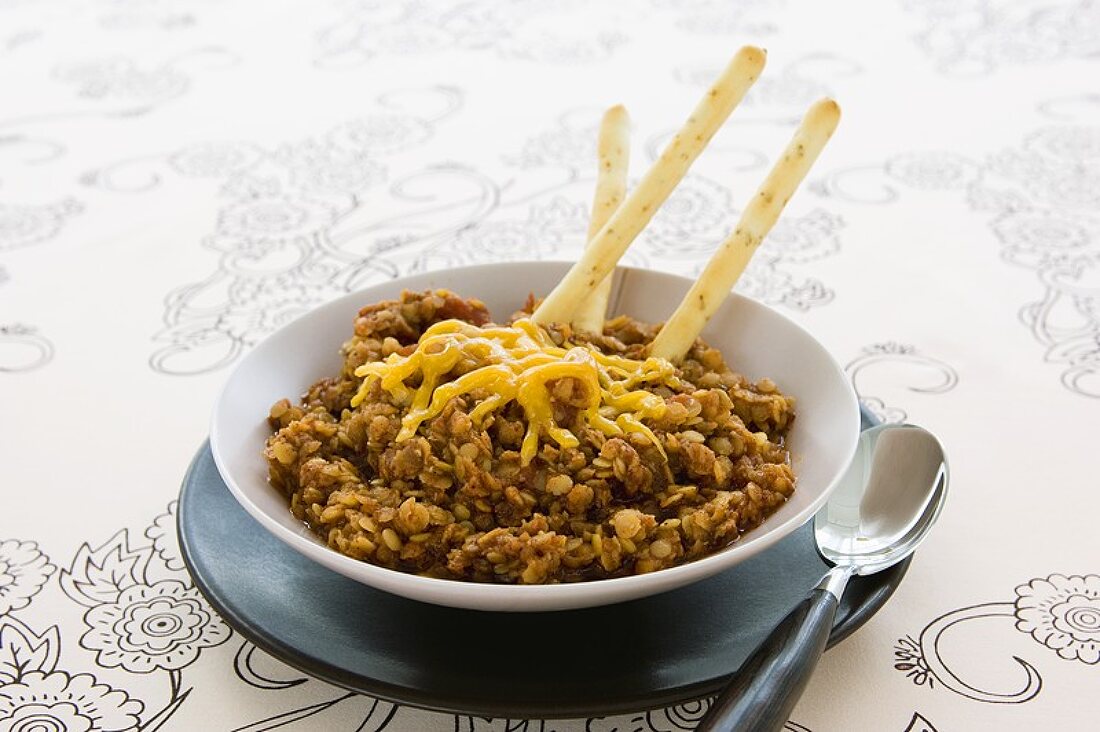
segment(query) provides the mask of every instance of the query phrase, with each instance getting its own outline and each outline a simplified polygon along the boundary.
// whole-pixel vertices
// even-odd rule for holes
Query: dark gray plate
[[[662,595],[605,607],[550,613],[492,613],[451,609],[416,602],[368,588],[319,566],[273,538],[238,505],[219,476],[207,444],[202,446],[183,481],[177,522],[184,559],[198,589],[231,626],[266,652],[309,674],[345,688],[402,703],[442,711],[508,718],[552,718],[598,716],[668,706],[715,693],[775,624],[820,580],[827,568],[814,549],[812,526],[806,525],[774,547],[716,577]],[[867,621],[889,598],[907,571],[908,561],[884,573],[852,580],[840,606],[830,645],[839,642]]]

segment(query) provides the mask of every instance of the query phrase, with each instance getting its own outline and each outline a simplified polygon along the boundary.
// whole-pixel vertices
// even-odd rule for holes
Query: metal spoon
[[[881,425],[862,432],[854,460],[826,506],[815,516],[815,535],[819,553],[834,566],[812,593],[784,618],[742,666],[702,720],[697,731],[771,732],[782,729],[826,645],[844,588],[852,575],[866,575],[887,569],[913,553],[940,514],[947,493],[948,471],[944,450],[934,434],[912,425]]]

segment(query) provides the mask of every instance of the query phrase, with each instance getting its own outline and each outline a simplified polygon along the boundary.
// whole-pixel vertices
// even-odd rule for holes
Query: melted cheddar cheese
[[[516,400],[524,410],[527,426],[520,453],[523,465],[529,464],[538,452],[541,435],[546,435],[564,449],[580,444],[573,432],[555,423],[550,383],[563,378],[575,378],[582,388],[580,415],[586,424],[608,436],[641,432],[664,454],[662,446],[644,420],[661,418],[666,410],[663,398],[637,386],[676,383],[676,368],[666,359],[650,358],[639,360],[604,354],[590,346],[567,344],[558,347],[532,320],[524,318],[508,326],[479,327],[457,320],[441,321],[426,329],[411,355],[390,354],[385,360],[363,364],[354,373],[364,379],[351,403],[354,408],[361,404],[376,381],[396,402],[407,409],[397,441],[410,440],[424,421],[439,415],[450,400],[476,391],[483,395],[469,415],[479,425],[491,413]],[[420,384],[412,387],[405,382],[418,379]]]

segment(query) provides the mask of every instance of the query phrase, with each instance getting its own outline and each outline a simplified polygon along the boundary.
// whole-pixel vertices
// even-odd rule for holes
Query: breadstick
[[[736,228],[722,244],[671,317],[660,331],[651,348],[651,355],[677,362],[687,353],[709,319],[725,299],[744,270],[753,254],[774,225],[783,209],[835,130],[840,118],[840,108],[832,99],[822,99],[811,106],[783,155],[775,164],[757,192],[745,209]]]
[[[608,109],[602,118],[598,140],[598,171],[588,235],[590,242],[603,227],[622,201],[626,190],[630,148],[629,114],[621,104]],[[581,303],[573,319],[574,327],[601,334],[612,283],[613,275],[609,273],[588,298]]]
[[[765,51],[747,45],[739,50],[718,80],[707,92],[690,117],[635,188],[591,241],[582,256],[536,310],[532,319],[541,324],[570,322],[577,308],[612,271],[622,255],[664,202],[715,133],[759,76],[765,61]]]

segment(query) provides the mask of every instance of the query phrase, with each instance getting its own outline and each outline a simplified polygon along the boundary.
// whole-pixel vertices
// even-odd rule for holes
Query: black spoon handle
[[[837,596],[827,589],[818,588],[793,609],[772,631],[764,642],[740,668],[724,691],[719,695],[697,728],[697,732],[774,732],[781,729],[809,679],[825,647],[832,628],[838,603]]]

